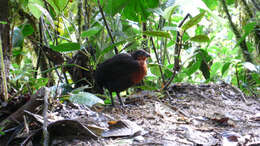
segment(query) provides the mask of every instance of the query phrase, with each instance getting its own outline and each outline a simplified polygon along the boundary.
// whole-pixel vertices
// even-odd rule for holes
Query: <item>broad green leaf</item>
[[[223,66],[221,70],[222,76],[223,76],[228,69],[231,63],[232,62],[226,62]]]
[[[20,28],[15,27],[13,32],[12,41],[12,45],[14,48],[17,47],[22,47],[23,46],[24,38],[24,37],[20,29]]]
[[[205,14],[205,10],[204,12],[202,12],[196,16],[192,18],[182,26],[182,30],[186,31],[188,29],[197,24],[201,21]]]
[[[211,70],[210,74],[211,78],[215,76],[216,75],[218,70],[221,68],[222,68],[222,63],[218,62],[216,62],[211,66]]]
[[[47,19],[50,23],[53,28],[55,28],[53,20],[49,13],[45,8],[40,5],[36,4],[33,5],[36,6],[38,9],[39,10],[45,15]]]
[[[55,13],[59,13],[61,11],[59,9],[54,2],[54,0],[47,0],[47,2],[48,2],[55,12]]]
[[[39,10],[38,5],[40,6],[44,6],[43,5],[42,1],[38,0],[29,0],[28,6],[31,13],[32,13],[35,18],[39,19],[42,14],[42,12],[43,11]]]
[[[30,24],[26,24],[21,27],[23,36],[25,37],[33,34],[34,30],[32,26]]]
[[[156,77],[160,77],[161,76],[159,68],[157,64],[149,64],[149,68],[152,74],[158,76]]]
[[[201,60],[200,69],[200,70],[202,73],[205,79],[208,80],[210,77],[210,65],[212,61],[212,58],[207,51],[208,50],[201,49],[199,49],[195,51],[196,55],[196,60]]]
[[[195,35],[199,35],[203,34],[203,27],[205,26],[201,25],[199,25],[196,27],[195,34]]]
[[[120,13],[122,16],[123,17],[130,20],[137,21],[142,20],[140,21],[144,21],[153,13],[148,9],[152,9],[155,8],[159,6],[159,0],[106,0],[102,3],[104,6],[104,11],[108,14],[112,15],[113,16],[118,13]]]
[[[170,22],[171,22],[171,18],[173,13],[178,7],[179,6],[173,5],[165,9],[163,13],[163,17]]]
[[[216,9],[218,5],[218,1],[216,0],[202,0],[207,6],[210,10],[215,10]]]
[[[102,51],[100,55],[101,56],[103,56],[107,53],[113,50],[115,46],[118,46],[126,42],[126,40],[121,40],[123,41],[120,41],[112,45],[111,45],[103,50]]]
[[[256,72],[257,73],[252,73],[252,77],[253,79],[256,83],[256,85],[257,83],[259,87],[260,83],[260,81],[259,77],[260,79],[260,74]]]
[[[63,11],[66,6],[68,2],[68,0],[53,0],[53,2],[59,10],[59,11]]]
[[[80,44],[78,43],[62,43],[64,44],[60,44],[56,46],[51,46],[51,48],[55,51],[60,52],[64,52],[78,50],[80,49]]]
[[[40,78],[36,79],[34,78],[30,78],[30,82],[33,87],[33,89],[36,89],[37,90],[44,86],[46,86],[46,85],[48,82],[48,78]]]
[[[7,24],[7,22],[5,21],[0,21],[0,24]]]
[[[173,23],[174,22],[178,22],[177,23],[181,21],[182,19],[183,21],[183,17],[181,16],[177,16],[179,15],[175,16],[175,14],[172,18]]]
[[[121,12],[123,8],[127,7],[127,5],[132,1],[122,0],[107,0],[103,2],[105,3],[104,6],[104,11],[109,14],[113,16],[117,13]]]
[[[197,35],[195,36],[190,39],[191,41],[200,42],[209,42],[210,40],[207,35]]]
[[[227,4],[230,5],[235,3],[235,0],[226,0]]]
[[[93,94],[92,94],[88,92],[79,92],[78,94],[74,94],[70,96],[69,100],[74,103],[85,105],[89,106],[90,107],[91,107],[96,104],[104,104],[104,101],[99,98]]]
[[[170,33],[161,31],[146,31],[142,33],[149,36],[154,36],[161,37],[170,38]]]
[[[133,36],[132,36],[124,40],[118,42],[114,44],[109,46],[103,50],[102,51],[100,55],[100,57],[105,55],[105,54],[109,52],[113,49],[114,49],[115,46],[118,46],[128,41],[130,41],[136,38],[137,37],[139,37],[139,35],[135,35]]]
[[[243,62],[243,66],[249,70],[251,71],[255,71],[256,73],[257,70],[256,65],[253,64],[249,62],[245,62],[244,64]]]
[[[195,63],[193,62],[191,66],[186,70],[186,73],[189,77],[191,75],[199,69],[201,62],[200,60],[196,61]]]
[[[205,79],[208,80],[210,77],[210,69],[208,64],[209,63],[204,60],[201,61],[200,69]]]
[[[101,29],[101,27],[93,27],[87,30],[88,31],[84,31],[81,33],[81,37],[86,38],[84,37],[89,37],[93,36],[98,33]]]

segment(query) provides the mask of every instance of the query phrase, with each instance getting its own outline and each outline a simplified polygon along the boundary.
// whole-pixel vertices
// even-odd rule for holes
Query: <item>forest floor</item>
[[[52,145],[81,145],[123,145],[163,145],[167,146],[190,145],[224,145],[231,146],[240,145],[255,146],[260,145],[260,98],[245,97],[241,91],[234,87],[228,84],[223,83],[221,84],[203,84],[199,85],[183,84],[175,84],[165,93],[146,91],[139,92],[126,98],[127,107],[123,108],[113,108],[101,106],[96,106],[89,108],[85,106],[68,103],[52,103],[52,108],[49,112],[48,118],[49,122],[48,128],[52,143]],[[35,142],[40,136],[42,132],[37,132],[26,136],[28,140],[23,142],[29,145]],[[36,120],[31,120],[40,125],[41,121],[38,114],[28,113]]]

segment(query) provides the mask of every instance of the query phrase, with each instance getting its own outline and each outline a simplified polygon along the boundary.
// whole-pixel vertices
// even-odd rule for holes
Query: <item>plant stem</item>
[[[100,4],[100,0],[98,0],[98,6],[103,19],[105,25],[109,35],[111,39],[113,46],[115,43],[113,37],[111,33],[107,22],[105,16],[103,12],[103,10]],[[116,46],[114,46],[115,55],[116,54],[118,54],[118,50]]]
[[[3,52],[2,48],[3,50],[1,43],[2,45],[2,40],[1,42],[2,39],[0,34],[0,47],[1,45],[0,49],[1,61],[1,73],[3,82],[4,94],[4,101],[7,102],[8,100],[8,95],[7,82],[6,77],[5,66],[3,56]]]

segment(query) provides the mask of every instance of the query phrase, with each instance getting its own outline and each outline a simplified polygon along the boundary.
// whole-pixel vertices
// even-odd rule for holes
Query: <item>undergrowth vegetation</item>
[[[21,93],[33,93],[41,87],[55,85],[62,83],[72,84],[76,81],[63,69],[71,65],[86,71],[93,73],[97,65],[117,53],[140,49],[145,49],[149,51],[152,57],[148,61],[149,72],[141,88],[147,90],[163,89],[169,83],[187,82],[192,83],[226,82],[238,87],[250,95],[259,96],[260,75],[259,56],[259,23],[260,14],[254,4],[249,2],[245,4],[240,0],[217,1],[213,0],[182,1],[166,0],[96,0],[13,0],[9,2],[10,7],[10,31],[12,42],[12,56],[8,86]],[[76,52],[81,52],[87,57],[86,62],[87,66],[76,65],[76,63],[69,63],[68,58],[72,59]],[[93,78],[86,78],[89,88],[94,87]]]

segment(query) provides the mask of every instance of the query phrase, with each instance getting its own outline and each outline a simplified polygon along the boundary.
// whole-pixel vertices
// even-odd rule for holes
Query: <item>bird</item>
[[[112,92],[116,92],[119,101],[121,106],[125,106],[121,99],[120,94],[120,92],[125,90],[132,86],[137,84],[140,83],[147,73],[147,66],[146,61],[150,56],[150,54],[144,50],[140,49],[128,54],[130,53],[122,53],[118,54],[98,65],[97,66],[94,77],[95,77],[95,81],[98,87],[103,89],[104,88],[108,89],[110,95],[111,101],[112,106],[115,106],[114,101],[112,96]]]

